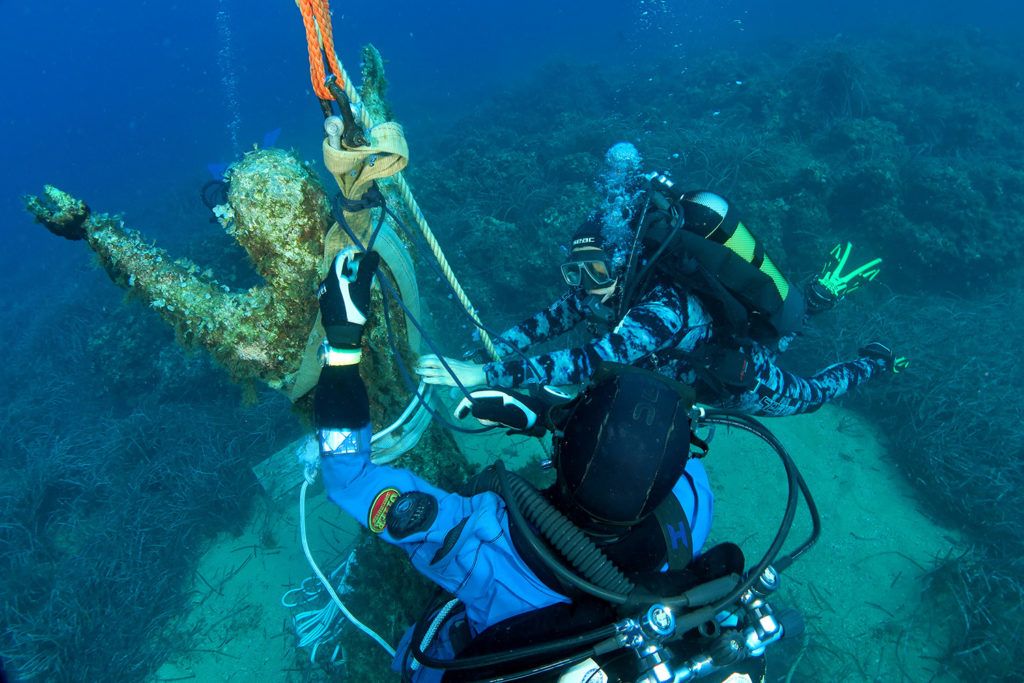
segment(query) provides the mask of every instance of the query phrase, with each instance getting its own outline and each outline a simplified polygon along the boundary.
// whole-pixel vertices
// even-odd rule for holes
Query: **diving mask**
[[[613,277],[608,262],[603,259],[590,259],[586,260],[574,260],[562,264],[561,269],[563,277],[570,286],[582,286],[586,289],[594,289],[607,286],[613,282]]]

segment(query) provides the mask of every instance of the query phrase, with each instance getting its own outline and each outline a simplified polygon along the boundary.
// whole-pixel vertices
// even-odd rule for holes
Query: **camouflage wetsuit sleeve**
[[[808,378],[783,370],[775,363],[774,354],[763,348],[757,348],[753,351],[756,385],[752,390],[744,392],[720,404],[723,408],[739,410],[748,414],[762,416],[785,416],[813,412],[829,401],[843,395],[885,369],[884,361],[871,358],[864,358],[833,364]]]
[[[535,383],[556,385],[579,384],[587,380],[602,360],[625,364],[634,364],[656,352],[669,349],[689,351],[711,337],[711,320],[696,298],[670,286],[657,285],[632,308],[626,314],[611,332],[580,347],[502,362],[489,363],[483,366],[489,386],[513,387]]]
[[[586,292],[579,287],[568,292],[544,310],[502,333],[495,341],[495,346],[501,355],[505,356],[515,350],[523,351],[536,344],[546,341],[569,331],[585,319],[586,311],[584,304]]]

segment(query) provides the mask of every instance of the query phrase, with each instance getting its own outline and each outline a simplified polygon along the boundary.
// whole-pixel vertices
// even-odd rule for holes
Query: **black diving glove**
[[[454,416],[462,420],[472,414],[482,425],[509,427],[509,434],[527,434],[540,437],[546,431],[539,417],[545,406],[528,396],[500,389],[480,389],[471,392],[469,397],[463,398],[454,410]]]
[[[333,261],[329,273],[318,289],[317,294],[320,306],[322,323],[326,333],[326,342],[321,351],[321,362],[325,365],[344,365],[358,362],[363,331],[370,308],[370,288],[381,258],[376,252],[362,252],[350,248],[339,252]]]
[[[908,358],[901,356],[896,356],[893,350],[888,345],[878,342],[872,342],[859,349],[859,354],[863,357],[880,360],[884,362],[886,370],[896,374],[906,370],[910,363]]]
[[[488,426],[502,426],[510,428],[510,433],[522,434],[531,433],[534,428],[538,427],[538,407],[527,396],[500,389],[480,389],[471,392],[469,397],[463,398],[455,409],[454,416],[459,419],[464,419],[471,414],[482,424]],[[540,434],[544,433],[541,425]]]
[[[551,409],[571,401],[572,397],[550,386],[532,389],[529,394],[518,393],[503,389],[480,389],[470,392],[470,396],[461,400],[453,413],[456,418],[463,419],[472,414],[482,425],[509,427],[509,435],[518,435],[543,436],[548,430],[548,415]]]

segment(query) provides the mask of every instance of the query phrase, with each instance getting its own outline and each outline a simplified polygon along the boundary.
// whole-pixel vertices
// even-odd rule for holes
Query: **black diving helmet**
[[[614,536],[627,531],[650,515],[666,497],[682,474],[689,456],[691,439],[690,411],[694,397],[690,388],[650,371],[613,364],[602,364],[591,384],[576,401],[554,441],[554,463],[557,474],[556,484],[549,492],[556,505],[584,530],[594,534]]]

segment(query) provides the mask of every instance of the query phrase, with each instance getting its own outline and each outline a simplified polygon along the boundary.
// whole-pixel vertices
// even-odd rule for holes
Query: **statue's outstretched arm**
[[[248,153],[230,172],[228,203],[215,209],[224,227],[248,253],[265,284],[240,292],[217,280],[213,273],[185,259],[173,259],[165,250],[152,246],[141,234],[126,227],[118,216],[90,212],[85,203],[54,187],[46,186],[43,196],[26,197],[27,208],[49,231],[69,239],[86,241],[114,282],[131,290],[173,326],[184,341],[205,348],[237,377],[258,380],[287,391],[291,375],[299,367],[316,314],[315,289],[323,256],[324,239],[330,220],[325,191],[311,171],[289,154],[277,149]]]

